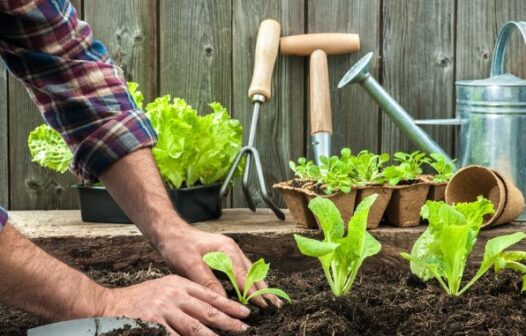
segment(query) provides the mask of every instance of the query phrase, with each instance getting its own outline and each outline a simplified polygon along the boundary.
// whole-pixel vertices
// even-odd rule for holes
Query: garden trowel
[[[313,52],[310,57],[309,81],[310,101],[311,140],[313,150],[315,163],[320,166],[320,157],[323,156],[329,157],[331,155],[332,137],[333,130],[329,81],[328,64],[327,55],[325,51],[318,49]]]
[[[27,336],[58,336],[62,335],[66,336],[97,336],[111,331],[129,326],[129,327],[133,328],[146,325],[152,328],[159,327],[158,324],[145,322],[139,325],[137,321],[132,319],[120,317],[106,317],[102,318],[89,318],[56,323],[43,326],[27,330]]]

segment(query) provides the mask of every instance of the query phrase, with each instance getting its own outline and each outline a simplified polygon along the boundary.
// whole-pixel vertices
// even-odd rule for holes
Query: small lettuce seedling
[[[389,184],[393,185],[397,185],[402,181],[412,181],[417,180],[418,176],[423,173],[421,166],[425,163],[429,163],[429,159],[427,158],[425,153],[422,153],[418,151],[411,152],[413,153],[396,152],[394,155],[394,160],[400,164],[385,168],[384,173],[385,178]]]
[[[453,163],[457,160],[450,161],[443,155],[439,153],[430,153],[430,157],[434,160],[429,162],[429,165],[434,169],[436,173],[433,178],[433,182],[440,183],[448,182],[454,174],[455,168],[455,164]]]
[[[309,207],[318,219],[324,235],[323,242],[298,235],[294,235],[299,250],[305,255],[318,258],[321,264],[331,289],[336,297],[346,295],[350,290],[363,262],[367,257],[377,254],[381,249],[381,244],[366,230],[369,211],[378,195],[374,194],[362,200],[348,224],[348,231],[345,237],[344,232],[344,224],[341,216],[337,208],[331,200],[318,197],[309,202]]]
[[[291,299],[285,292],[280,289],[274,288],[267,288],[261,289],[249,295],[248,292],[254,283],[261,281],[265,279],[269,270],[270,264],[266,264],[263,258],[260,259],[251,265],[247,274],[243,292],[241,292],[235,277],[232,260],[228,255],[222,252],[211,252],[202,257],[204,261],[210,268],[226,274],[234,287],[240,303],[247,305],[251,299],[259,295],[268,294],[273,294],[286,300],[291,304]]]
[[[321,175],[319,167],[315,165],[313,161],[309,160],[308,162],[305,157],[300,157],[296,163],[292,161],[289,162],[289,166],[294,173],[297,178],[304,180],[317,180],[321,178]]]
[[[352,186],[352,180],[348,173],[348,169],[344,163],[344,162],[339,159],[338,156],[330,156],[332,157],[320,156],[320,165],[321,177],[319,180],[325,187],[325,194],[331,194],[337,191],[341,191],[344,193],[350,193]]]
[[[378,155],[371,153],[364,149],[355,156],[351,156],[348,162],[351,172],[355,179],[355,182],[360,185],[375,184],[382,184],[385,179],[382,170],[385,163],[389,161],[389,154],[385,153]]]
[[[497,270],[508,267],[520,270],[516,260],[524,257],[515,252],[504,252],[505,249],[525,238],[526,234],[520,232],[491,239],[487,242],[482,263],[476,275],[461,289],[461,284],[468,258],[475,243],[485,215],[494,213],[492,202],[480,196],[476,202],[449,205],[443,202],[428,201],[421,211],[421,216],[429,221],[429,225],[425,232],[419,237],[413,246],[411,254],[401,253],[402,257],[410,261],[411,271],[425,282],[434,277],[449,295],[457,296],[462,294],[469,288],[494,265]],[[506,257],[510,262],[512,263],[507,263]]]

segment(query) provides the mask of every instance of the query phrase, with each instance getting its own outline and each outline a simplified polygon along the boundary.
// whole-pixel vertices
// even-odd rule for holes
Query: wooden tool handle
[[[257,38],[255,54],[255,61],[252,79],[248,93],[250,98],[257,94],[264,96],[268,101],[271,97],[271,84],[273,71],[279,49],[280,33],[281,28],[279,23],[274,20],[267,19],[262,22],[259,29]]]
[[[332,134],[333,130],[332,123],[332,118],[330,92],[328,67],[327,54],[322,50],[315,50],[310,57],[309,83],[310,101],[311,135],[320,132],[328,132]]]
[[[358,34],[342,33],[320,33],[318,34],[308,34],[287,36],[280,39],[280,52],[284,55],[307,56],[312,54],[315,50],[319,49],[324,50],[326,54],[331,55],[344,54],[354,52],[360,50],[360,40]]]

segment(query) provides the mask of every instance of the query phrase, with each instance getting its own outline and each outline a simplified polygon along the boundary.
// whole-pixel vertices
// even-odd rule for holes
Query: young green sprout
[[[483,260],[477,273],[465,286],[461,288],[462,280],[468,259],[475,243],[485,215],[494,213],[492,202],[480,196],[476,202],[449,205],[443,202],[428,201],[422,209],[421,216],[429,221],[429,225],[425,232],[419,237],[413,246],[411,254],[401,253],[402,257],[410,261],[411,271],[424,281],[435,278],[449,295],[458,296],[465,292],[494,265],[496,272],[506,267],[524,273],[523,280],[526,280],[526,267],[518,262],[526,259],[526,252],[504,250],[526,238],[526,233],[519,232],[494,238],[488,241],[486,245]],[[523,282],[523,291],[526,288]]]
[[[377,254],[381,249],[381,245],[371,234],[366,231],[369,210],[378,195],[374,194],[364,199],[358,206],[352,218],[349,222],[347,235],[344,235],[344,225],[341,215],[332,201],[319,197],[311,200],[308,206],[318,219],[325,238],[321,241],[297,235],[293,235],[300,250],[305,255],[318,258],[321,264],[331,289],[336,297],[346,295],[350,290],[363,262],[367,257]]]
[[[249,295],[248,292],[254,283],[261,281],[265,279],[269,270],[270,264],[266,264],[263,258],[260,259],[251,265],[247,274],[243,292],[242,293],[236,280],[231,257],[222,252],[211,252],[202,257],[204,261],[211,269],[225,273],[235,289],[239,302],[245,305],[248,304],[251,299],[259,295],[268,294],[273,294],[286,300],[291,304],[291,299],[283,290],[275,288],[267,288],[261,289]]]
[[[412,181],[416,180],[423,171],[421,167],[424,163],[429,163],[429,159],[427,158],[425,153],[422,153],[418,151],[411,152],[413,153],[396,152],[393,159],[399,163],[399,165],[390,166],[384,169],[384,176],[388,183],[392,185],[396,185],[403,181]]]
[[[440,183],[444,183],[449,181],[453,175],[455,171],[455,166],[454,162],[457,160],[450,161],[443,155],[439,153],[431,153],[430,156],[433,161],[429,162],[429,165],[435,170],[436,174],[434,175],[433,182]]]

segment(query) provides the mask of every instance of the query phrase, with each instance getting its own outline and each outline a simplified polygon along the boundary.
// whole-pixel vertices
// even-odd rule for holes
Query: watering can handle
[[[500,75],[504,73],[504,63],[506,48],[510,38],[511,34],[515,28],[519,30],[525,43],[526,43],[526,22],[522,21],[509,21],[502,27],[497,38],[493,54],[490,77]]]

